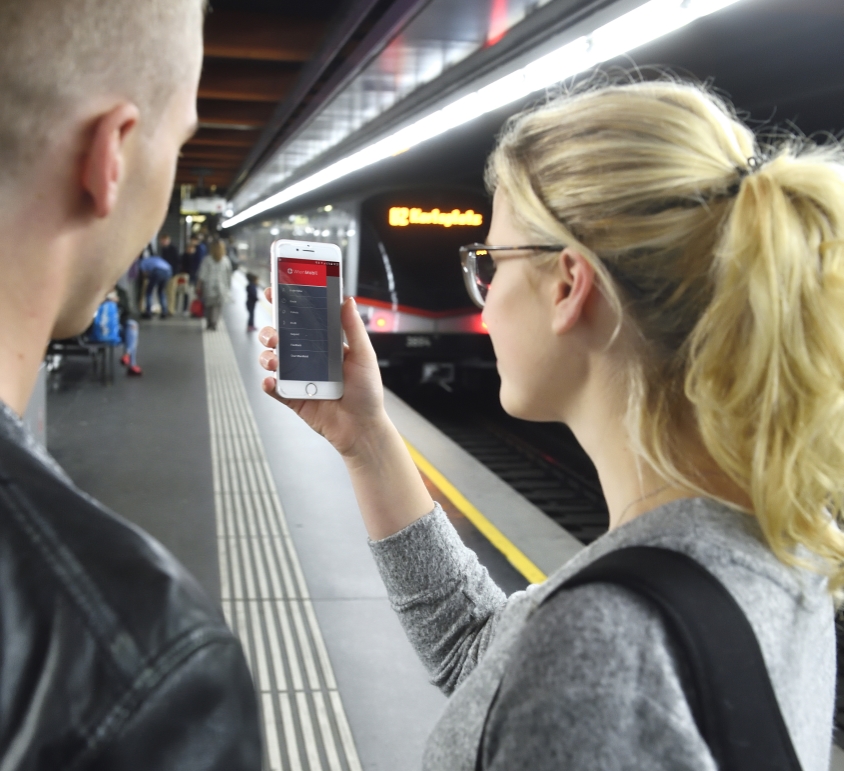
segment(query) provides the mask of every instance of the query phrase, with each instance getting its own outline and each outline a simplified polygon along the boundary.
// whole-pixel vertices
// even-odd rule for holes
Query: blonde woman
[[[423,767],[429,771],[592,769],[715,769],[715,762],[693,719],[676,650],[656,609],[614,584],[591,584],[547,597],[568,578],[606,553],[631,545],[661,546],[688,555],[718,578],[740,605],[755,632],[788,733],[804,771],[828,770],[835,681],[833,598],[844,582],[844,539],[839,528],[844,476],[844,163],[841,151],[788,142],[763,149],[721,100],[693,85],[662,82],[606,86],[571,95],[512,120],[490,160],[487,179],[495,197],[488,252],[468,247],[465,261],[497,354],[502,406],[515,417],[568,424],[597,467],[610,511],[610,531],[545,582],[508,598],[496,587],[429,496],[384,409],[376,359],[352,300],[342,311],[348,341],[345,396],[338,402],[287,402],[310,425],[329,439],[345,459],[391,601],[436,685],[452,696],[426,747]],[[274,347],[276,333],[267,327],[261,339]],[[274,353],[266,350],[261,363],[274,370]]]

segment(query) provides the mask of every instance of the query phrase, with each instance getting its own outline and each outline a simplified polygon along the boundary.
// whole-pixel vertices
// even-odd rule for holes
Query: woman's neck
[[[609,395],[606,388],[599,393],[585,396],[574,415],[567,416],[567,423],[595,465],[609,510],[610,531],[649,511],[673,501],[705,494],[730,502],[748,510],[753,509],[749,497],[715,464],[693,431],[684,431],[679,427],[671,438],[672,447],[681,448],[681,459],[684,465],[683,471],[695,482],[698,488],[669,481],[633,450],[625,415],[627,404],[627,394]]]

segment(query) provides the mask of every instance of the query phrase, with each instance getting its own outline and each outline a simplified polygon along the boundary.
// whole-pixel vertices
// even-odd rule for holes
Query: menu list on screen
[[[336,262],[290,258],[279,258],[278,263],[278,296],[276,304],[279,339],[279,379],[311,382],[342,381],[342,341],[339,333],[340,295],[340,265]]]

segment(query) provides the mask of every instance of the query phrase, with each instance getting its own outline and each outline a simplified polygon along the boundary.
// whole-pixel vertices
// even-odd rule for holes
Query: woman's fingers
[[[272,302],[272,286],[267,286],[264,291],[265,297],[271,304]]]
[[[278,342],[277,330],[270,326],[266,326],[261,329],[258,336],[260,342],[268,348],[276,349]]]
[[[279,398],[276,391],[276,378],[271,376],[269,377],[265,377],[262,382],[262,390],[269,395]]]
[[[276,371],[278,367],[278,361],[274,350],[269,349],[262,352],[259,356],[259,364],[265,369],[269,371]]]
[[[276,371],[278,364],[276,352],[278,337],[276,330],[272,327],[266,326],[259,331],[259,341],[268,348],[259,354],[259,362],[262,367],[269,371]]]
[[[269,395],[286,406],[291,406],[291,400],[282,397],[278,394],[276,386],[277,386],[277,379],[271,376],[265,378],[262,382],[262,390]]]

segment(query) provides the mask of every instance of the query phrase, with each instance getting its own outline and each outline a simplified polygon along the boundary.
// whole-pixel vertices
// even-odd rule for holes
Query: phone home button
[[[305,389],[307,395],[312,396],[316,395],[318,391],[316,384],[312,383],[308,383]]]

